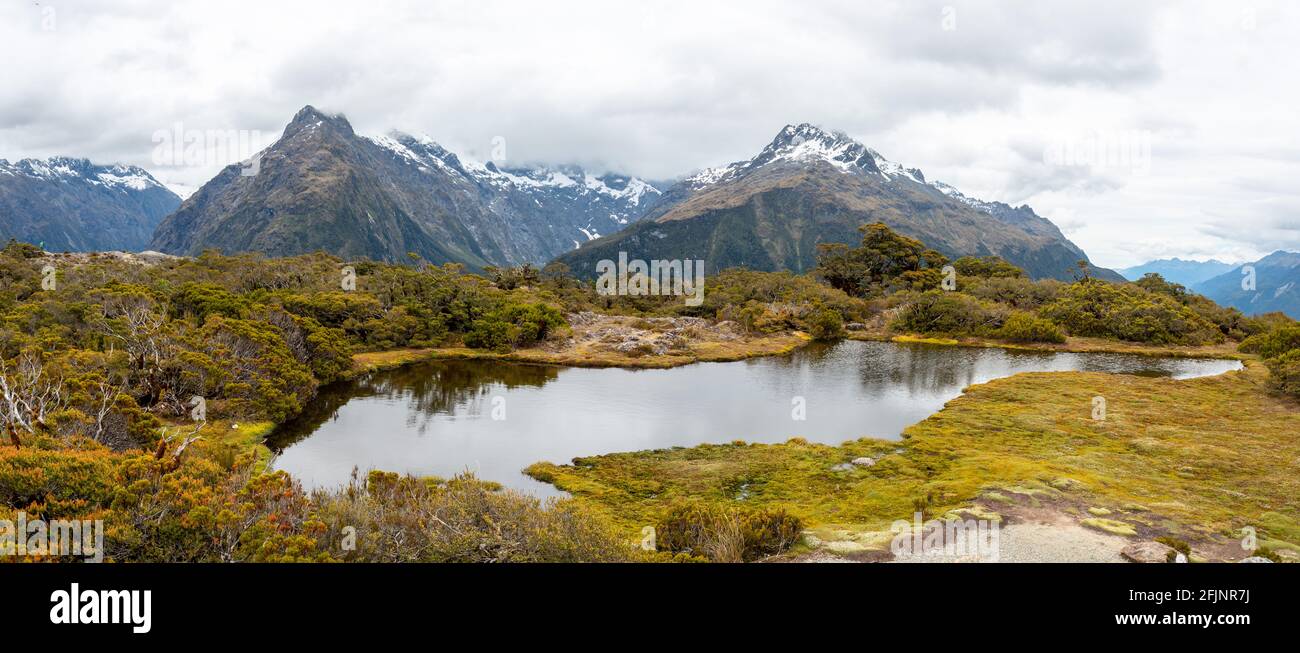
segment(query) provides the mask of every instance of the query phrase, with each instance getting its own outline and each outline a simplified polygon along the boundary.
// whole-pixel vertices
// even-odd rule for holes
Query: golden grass
[[[1249,360],[1244,370],[1211,377],[1179,381],[1158,378],[1077,372],[1023,374],[972,387],[931,417],[905,430],[902,442],[862,439],[833,446],[794,441],[776,445],[732,444],[615,454],[576,459],[572,465],[535,464],[526,470],[631,527],[648,523],[674,500],[688,497],[723,502],[735,501],[743,485],[746,505],[782,505],[814,528],[862,534],[884,530],[896,519],[907,519],[920,506],[931,516],[970,506],[975,499],[1009,494],[1112,511],[1105,520],[1112,529],[1135,528],[1145,536],[1172,534],[1188,540],[1226,542],[1246,527],[1255,527],[1267,549],[1300,549],[1300,404],[1268,393],[1263,365]],[[1108,411],[1104,422],[1092,419],[1092,399],[1104,396]],[[873,467],[836,467],[860,455],[879,459]]]

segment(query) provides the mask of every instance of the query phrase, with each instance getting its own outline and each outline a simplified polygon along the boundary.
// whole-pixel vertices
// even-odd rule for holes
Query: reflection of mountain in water
[[[336,383],[324,388],[299,416],[277,428],[268,439],[268,447],[277,452],[315,432],[321,425],[335,418],[341,407],[356,398],[375,398],[405,403],[408,409],[407,420],[409,426],[421,433],[436,415],[477,415],[483,413],[483,402],[497,390],[511,390],[524,387],[541,387],[557,378],[560,367],[488,361],[434,361],[390,370],[369,373],[353,380]]]
[[[920,344],[905,344],[882,342],[854,342],[851,347],[814,343],[785,358],[768,360],[789,370],[792,379],[808,375],[813,378],[824,379],[850,372],[869,396],[903,392],[907,397],[946,395],[989,378],[990,373],[1011,371],[1017,368],[1050,369],[1053,357],[1060,355],[1043,352],[1030,352],[1007,354],[1000,350]],[[794,387],[791,392],[799,394]]]
[[[1027,371],[1089,371],[1180,378],[1199,375],[1204,367],[1217,368],[1222,362],[1193,359],[1161,358],[1122,354],[1054,352],[973,347],[958,347],[920,343],[856,342],[849,345],[814,343],[787,357],[755,360],[757,364],[778,365],[787,371],[794,387],[801,378],[830,378],[850,370],[869,395],[904,392],[907,397],[950,395],[971,385]],[[800,391],[792,387],[790,391],[796,395]]]

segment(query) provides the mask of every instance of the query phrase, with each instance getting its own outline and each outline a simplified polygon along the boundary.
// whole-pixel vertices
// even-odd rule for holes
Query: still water
[[[890,343],[846,341],[828,345],[814,344],[787,355],[727,363],[704,363],[664,370],[586,369],[485,361],[439,361],[383,372],[325,389],[301,417],[277,430],[268,443],[279,453],[275,466],[296,475],[308,488],[344,484],[354,467],[447,477],[463,471],[544,497],[558,493],[554,488],[524,476],[520,470],[537,460],[565,463],[577,456],[744,440],[771,443],[795,437],[832,444],[865,436],[898,438],[902,430],[935,412],[970,385],[1029,371],[1094,371],[1185,378],[1217,374],[1242,367],[1236,360],[1150,358],[1138,355],[1054,353]],[[796,397],[804,400],[806,420],[791,419]]]

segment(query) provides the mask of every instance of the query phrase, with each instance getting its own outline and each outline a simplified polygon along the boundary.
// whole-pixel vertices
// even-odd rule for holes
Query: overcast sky
[[[1029,205],[1053,221],[1100,265],[1120,267],[1160,257],[1252,260],[1277,249],[1300,250],[1300,6],[1283,2],[1254,3],[1016,2],[626,2],[383,2],[241,2],[0,0],[0,38],[6,59],[0,84],[0,159],[65,155],[141,165],[179,192],[190,193],[241,152],[213,152],[197,165],[158,164],[157,134],[168,130],[243,131],[268,146],[303,104],[346,114],[359,132],[375,135],[394,128],[428,135],[451,149],[487,159],[500,136],[509,162],[569,162],[661,180],[754,155],[786,123],[810,122],[846,132],[886,156],[982,198]]]

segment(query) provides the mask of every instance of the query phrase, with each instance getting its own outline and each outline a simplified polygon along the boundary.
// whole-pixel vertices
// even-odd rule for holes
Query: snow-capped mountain
[[[687,178],[684,182],[693,189],[698,190],[715,184],[738,180],[765,167],[787,163],[802,165],[814,162],[824,162],[845,173],[857,173],[877,175],[885,180],[903,178],[920,183],[926,183],[920,170],[906,168],[887,160],[877,152],[839,132],[830,132],[804,122],[799,126],[788,125],[756,156],[748,160],[708,169]]]
[[[368,138],[424,172],[438,171],[460,177],[487,192],[501,195],[507,210],[543,216],[549,223],[571,224],[577,233],[570,234],[575,249],[578,244],[618,230],[638,218],[662,196],[662,191],[640,178],[611,173],[596,175],[577,166],[541,166],[522,167],[500,166],[493,162],[482,163],[453,153],[426,136],[414,136],[398,132],[391,132],[386,136]]]
[[[0,158],[0,240],[14,239],[44,246],[49,251],[141,250],[146,247],[157,224],[180,204],[180,199],[142,168],[123,165],[97,165],[81,158],[55,157],[48,159],[25,159],[12,163]]]
[[[952,257],[998,255],[1026,270],[1031,276],[1069,279],[1086,255],[1051,223],[1030,209],[974,199],[945,184],[928,182],[921,171],[898,164],[847,136],[806,124],[785,126],[766,147],[750,159],[703,171],[666,190],[658,204],[638,223],[617,234],[601,238],[558,259],[578,272],[593,270],[596,262],[626,250],[632,258],[702,259],[714,270],[737,266],[757,269],[807,271],[816,265],[817,244],[827,242],[857,243],[860,239],[859,225],[879,221]],[[1122,278],[1112,271],[1094,268],[1095,275],[1117,281]]]
[[[396,133],[374,137],[357,136],[346,119],[306,107],[296,115],[279,140],[261,154],[258,174],[241,175],[236,167],[228,168],[198,191],[160,225],[154,237],[154,248],[170,253],[194,254],[211,247],[227,252],[258,251],[278,256],[323,250],[347,257],[359,256],[403,262],[411,251],[434,263],[458,262],[476,269],[489,265],[542,264],[578,245],[634,221],[659,201],[660,191],[642,180],[613,174],[595,175],[576,167],[503,167],[462,158],[427,137]]]

